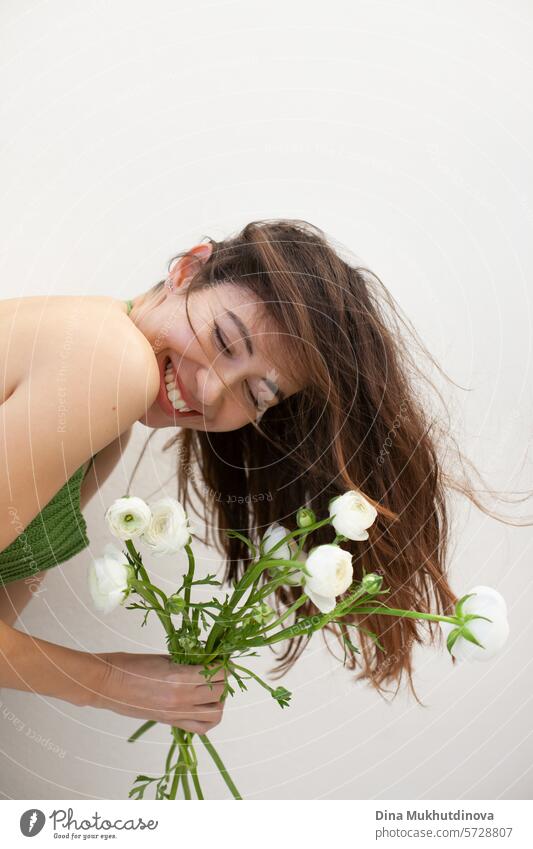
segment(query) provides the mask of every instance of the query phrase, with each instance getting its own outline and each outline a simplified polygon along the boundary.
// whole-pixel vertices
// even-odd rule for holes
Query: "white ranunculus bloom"
[[[468,593],[476,593],[466,600],[462,608],[462,614],[477,614],[491,618],[491,622],[481,619],[475,619],[467,621],[466,626],[477,640],[482,644],[483,649],[460,635],[452,647],[451,653],[457,660],[476,661],[488,661],[502,648],[508,638],[509,628],[507,617],[507,607],[504,599],[497,591],[490,587],[479,585],[468,591]],[[446,622],[440,622],[445,639],[456,626]]]
[[[93,561],[89,569],[88,580],[90,593],[96,608],[103,613],[108,613],[125,600],[125,592],[128,588],[128,578],[134,575],[134,570],[127,560],[126,556],[112,544],[106,544],[103,555]]]
[[[177,499],[170,497],[165,497],[151,504],[151,521],[142,538],[148,545],[155,556],[162,556],[176,553],[184,548],[189,543],[194,530],[189,524],[189,520],[183,507]]]
[[[271,548],[283,539],[290,531],[278,523],[274,522],[267,529],[263,537],[263,551],[266,555]],[[289,543],[285,543],[274,551],[271,556],[274,559],[280,559],[291,560],[297,547],[294,539],[290,539]]]
[[[105,517],[109,528],[112,534],[122,540],[133,539],[143,534],[149,523],[151,518],[150,507],[140,498],[131,496],[116,499],[106,512]]]
[[[334,544],[325,544],[314,548],[307,557],[306,566],[310,574],[305,576],[304,589],[305,593],[322,613],[329,613],[336,606],[336,597],[347,591],[353,580],[352,554]]]
[[[343,535],[351,540],[360,541],[368,539],[368,533],[366,529],[373,524],[377,516],[377,511],[359,491],[351,490],[333,499],[329,505],[329,513],[332,518],[332,524],[337,534]]]

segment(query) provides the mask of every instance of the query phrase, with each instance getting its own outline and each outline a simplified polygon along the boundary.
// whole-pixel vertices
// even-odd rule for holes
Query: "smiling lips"
[[[193,410],[188,406],[182,396],[180,391],[178,379],[171,361],[168,361],[165,371],[164,379],[167,397],[174,410],[180,413],[192,413],[196,415],[200,415],[199,411]]]

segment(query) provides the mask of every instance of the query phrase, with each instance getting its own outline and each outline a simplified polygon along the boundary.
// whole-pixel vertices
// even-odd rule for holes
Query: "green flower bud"
[[[367,573],[363,578],[361,584],[363,589],[369,594],[376,594],[380,591],[382,584],[383,580],[382,576],[375,573]]]
[[[176,593],[168,598],[168,609],[170,613],[178,614],[182,612],[185,608],[185,600],[178,594]]]
[[[307,508],[300,508],[297,512],[296,517],[296,521],[299,528],[305,528],[309,527],[316,522],[316,518],[315,514],[311,509]]]

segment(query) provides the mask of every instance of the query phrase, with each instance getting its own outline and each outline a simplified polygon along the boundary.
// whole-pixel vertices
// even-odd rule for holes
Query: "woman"
[[[289,521],[298,507],[305,504],[325,516],[330,498],[349,489],[360,488],[379,511],[367,542],[353,545],[355,576],[379,570],[390,590],[388,605],[446,613],[456,600],[446,578],[447,511],[444,484],[462,491],[484,511],[466,480],[456,481],[443,470],[437,451],[437,425],[430,421],[415,391],[415,379],[422,375],[401,335],[401,320],[391,297],[364,270],[343,260],[319,229],[301,221],[275,220],[251,223],[233,238],[196,245],[176,258],[168,278],[126,304],[111,297],[66,297],[13,299],[1,303],[3,377],[0,552],[5,551],[57,493],[94,458],[80,490],[83,504],[112,469],[136,420],[151,428],[180,428],[165,448],[177,444],[179,492],[183,505],[190,504],[191,489],[203,502],[208,534],[227,556],[226,580],[237,577],[248,555],[240,540],[226,538],[224,530],[231,527],[257,539],[270,523]],[[221,678],[210,691],[196,667],[172,666],[164,655],[120,653],[91,654],[67,649],[20,633],[11,626],[30,593],[22,580],[6,581],[5,585],[0,627],[0,686],[29,690],[138,717],[151,718],[194,731],[206,731],[221,720]],[[367,616],[363,627],[377,633],[385,653],[360,630],[361,672],[378,690],[407,673],[412,688],[411,648],[422,639],[420,622]],[[278,666],[281,674],[306,647],[302,636],[291,641]],[[279,606],[290,603],[297,588],[288,587],[279,594]],[[313,545],[329,541],[326,528],[314,534]],[[351,669],[357,667],[357,655],[350,650]],[[64,356],[65,340],[71,327],[68,355]],[[81,536],[76,551],[89,543]],[[314,613],[311,603],[299,613]]]

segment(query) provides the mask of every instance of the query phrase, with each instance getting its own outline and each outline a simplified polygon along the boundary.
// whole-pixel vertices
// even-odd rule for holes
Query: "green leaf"
[[[357,646],[354,645],[351,640],[347,631],[345,632],[343,631],[341,635],[344,643],[349,648],[355,653],[360,653],[360,651]]]
[[[147,784],[137,788],[133,788],[128,792],[128,797],[134,799],[144,799],[144,794]]]
[[[237,531],[228,528],[225,532],[228,537],[233,538],[237,538],[244,542],[246,546],[250,549],[255,550],[255,546],[250,539]]]
[[[211,575],[207,575],[204,579],[195,580],[191,582],[191,586],[194,585],[211,585],[222,586],[221,582],[215,579],[216,578],[215,574]]]
[[[385,648],[384,648],[376,634],[368,629],[360,625],[353,623],[354,627],[368,635],[371,640],[384,652],[386,652]]]
[[[228,694],[232,696],[235,696],[235,692],[234,688],[230,686],[229,680],[226,679],[225,684],[221,698],[223,700],[225,699]]]
[[[283,708],[289,705],[289,702],[293,694],[285,688],[281,686],[272,691],[271,696],[277,701],[279,705]]]
[[[232,673],[235,678],[236,679],[238,684],[241,691],[246,691],[247,687],[242,678],[238,674],[233,671]]]
[[[468,614],[463,617],[463,620],[465,623],[474,619],[481,619],[489,622],[493,622],[493,620],[487,617],[483,616],[479,614]]]
[[[461,634],[461,628],[457,627],[451,631],[448,635],[447,640],[447,648],[450,654],[452,653],[451,651],[457,640]]]
[[[456,604],[455,609],[456,616],[463,618],[462,608],[466,600],[476,594],[474,593],[463,595]]]
[[[476,638],[469,629],[463,626],[462,631],[462,636],[467,640],[481,648],[485,648]]]

